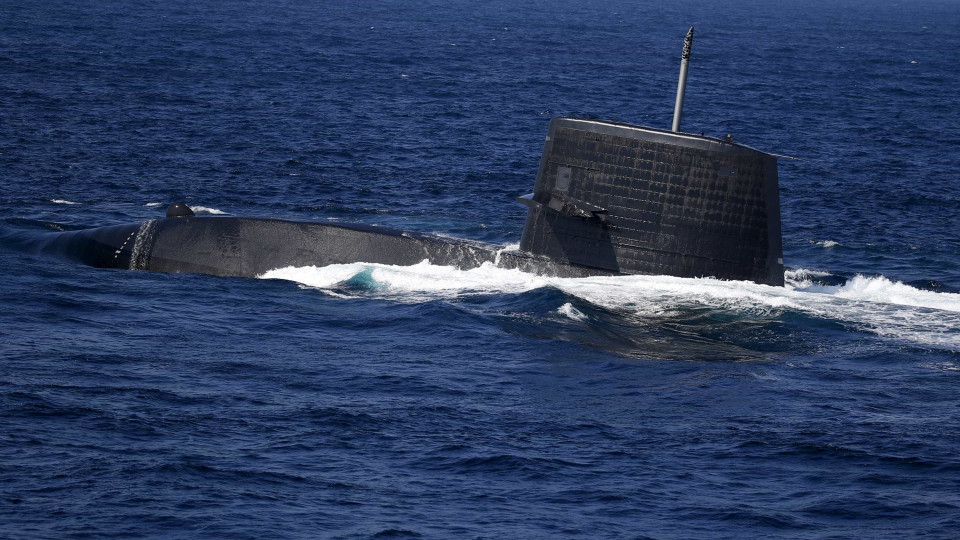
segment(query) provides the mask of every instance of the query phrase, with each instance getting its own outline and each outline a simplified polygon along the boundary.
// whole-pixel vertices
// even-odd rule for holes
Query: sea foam
[[[666,317],[686,309],[712,309],[754,319],[773,318],[792,312],[840,322],[882,336],[956,350],[960,350],[960,294],[926,291],[883,277],[856,276],[842,285],[828,286],[816,284],[812,279],[830,274],[821,271],[800,269],[787,272],[787,286],[776,287],[741,281],[726,281],[709,278],[682,278],[667,276],[603,276],[580,278],[561,278],[541,276],[486,263],[476,268],[463,270],[423,262],[410,266],[357,263],[316,267],[289,267],[268,271],[259,278],[288,280],[338,296],[343,296],[343,285],[360,285],[360,297],[373,297],[408,303],[486,294],[516,294],[544,287],[553,287],[602,308],[640,317]],[[557,313],[579,321],[587,318],[569,303],[556,307]]]
[[[214,208],[207,207],[201,206],[191,206],[190,208],[197,214],[204,214],[223,215],[227,214],[227,212]]]

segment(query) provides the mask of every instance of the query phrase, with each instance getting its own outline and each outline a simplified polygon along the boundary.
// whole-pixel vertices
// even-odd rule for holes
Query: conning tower
[[[783,273],[777,165],[776,157],[726,140],[598,121],[556,118],[550,124],[533,193],[519,199],[530,208],[519,249],[570,264],[629,274],[637,273],[744,280],[773,285],[783,285]]]

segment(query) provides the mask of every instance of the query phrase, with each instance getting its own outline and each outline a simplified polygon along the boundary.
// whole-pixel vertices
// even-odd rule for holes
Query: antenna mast
[[[678,85],[672,128],[672,132],[679,132],[682,113],[686,81],[690,56],[691,52],[694,29],[695,28],[691,27],[685,37]]]

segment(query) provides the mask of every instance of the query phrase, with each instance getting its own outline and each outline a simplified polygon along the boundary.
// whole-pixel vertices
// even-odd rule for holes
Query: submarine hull
[[[373,226],[225,217],[196,217],[187,206],[177,202],[168,209],[167,218],[144,223],[54,234],[42,241],[43,251],[62,255],[93,266],[169,272],[201,273],[222,276],[255,277],[273,269],[294,266],[321,266],[359,262],[409,266],[427,260],[434,264],[467,269],[487,264],[564,277],[621,274],[650,274],[752,281],[770,285],[784,285],[777,166],[776,156],[725,140],[602,121],[556,118],[551,121],[533,192],[519,199],[529,209],[518,252],[486,244]]]
[[[559,263],[548,258],[505,249],[496,245],[360,224],[325,224],[256,218],[210,217],[181,217],[154,220],[143,223],[47,234],[35,244],[42,253],[72,260],[96,267],[175,273],[192,273],[237,277],[258,277],[270,270],[287,267],[322,266],[360,262],[396,265],[412,265],[427,260],[432,264],[467,269],[479,267],[484,263],[557,277],[579,277],[617,274],[606,270]]]

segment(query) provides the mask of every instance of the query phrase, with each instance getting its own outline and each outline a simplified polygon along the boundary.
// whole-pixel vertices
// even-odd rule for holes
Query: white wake
[[[358,263],[317,267],[287,267],[265,272],[260,278],[289,280],[339,296],[344,293],[334,290],[346,283],[361,285],[361,296],[385,298],[400,302],[417,302],[479,294],[516,294],[544,287],[553,287],[599,307],[642,317],[667,317],[686,309],[708,308],[756,318],[774,318],[790,311],[841,322],[881,336],[960,351],[960,294],[926,291],[882,277],[857,276],[838,286],[817,285],[813,279],[830,274],[808,270],[797,270],[786,273],[786,287],[775,287],[740,281],[725,281],[709,278],[681,278],[666,276],[608,276],[581,278],[546,277],[488,264],[468,270],[430,264],[425,261],[416,265],[404,266]],[[576,321],[586,318],[570,304],[558,305],[555,312]]]

